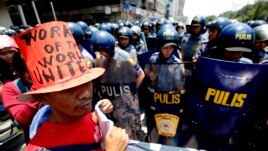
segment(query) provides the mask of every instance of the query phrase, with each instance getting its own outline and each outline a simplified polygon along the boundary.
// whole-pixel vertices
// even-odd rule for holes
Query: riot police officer
[[[157,51],[150,58],[149,63],[145,64],[144,71],[147,78],[150,91],[153,95],[151,96],[159,96],[150,99],[150,105],[147,109],[147,113],[148,139],[151,142],[169,145],[178,146],[179,142],[179,132],[181,121],[179,124],[178,119],[180,118],[181,112],[180,113],[181,105],[180,94],[184,92],[184,76],[185,70],[181,60],[174,55],[177,50],[178,43],[179,37],[178,33],[172,25],[162,25],[157,34]],[[160,96],[165,95],[169,99],[165,99]],[[174,101],[171,97],[178,97]]]
[[[268,25],[266,24],[258,26],[254,28],[253,29],[253,30],[255,34],[255,39],[254,44],[252,48],[252,52],[245,54],[245,57],[252,59],[253,63],[259,63],[268,58],[268,51],[266,47],[268,46]]]
[[[203,56],[205,56],[215,58],[219,58],[219,52],[217,50],[217,46],[216,48],[218,38],[220,34],[224,27],[225,27],[230,24],[231,24],[231,21],[227,18],[222,17],[218,17],[209,24],[207,25],[208,33],[208,42],[206,42],[202,43],[201,54]]]
[[[188,36],[184,36],[181,42],[181,48],[182,60],[185,61],[192,62],[196,62],[196,58],[202,54],[200,52],[201,44],[206,41],[206,37],[203,36],[203,35],[206,31],[206,22],[204,17],[199,15],[197,16],[195,16],[192,20],[190,28],[190,35]],[[191,72],[193,67],[190,64],[185,66],[186,70],[186,75],[191,75]]]
[[[143,141],[145,136],[141,129],[140,111],[137,90],[141,84],[145,76],[143,71],[134,58],[130,54],[116,46],[114,37],[109,33],[105,31],[101,31],[92,35],[91,42],[92,42],[93,50],[97,52],[97,56],[95,62],[95,67],[101,67],[106,69],[98,84],[99,92],[102,98],[106,98],[110,99],[113,105],[112,119],[116,125],[125,129],[131,139]]]
[[[132,43],[136,50],[138,55],[142,54],[146,52],[147,52],[147,47],[142,39],[143,37],[144,39],[144,36],[142,32],[140,27],[135,25],[131,27],[132,33],[133,31],[132,39]]]
[[[243,63],[253,63],[251,59],[244,57],[243,58],[243,53],[248,52],[252,52],[252,47],[255,40],[255,35],[253,29],[248,25],[244,23],[234,23],[236,24],[231,24],[225,27],[221,33],[220,33],[217,44],[217,48],[220,53],[221,54],[219,59]]]
[[[77,45],[78,46],[81,53],[84,59],[85,60],[90,62],[90,67],[93,67],[94,58],[93,57],[82,45],[83,41],[85,40],[85,36],[83,31],[81,27],[77,24],[73,22],[68,22],[68,25],[75,40]]]
[[[90,47],[91,43],[90,45],[90,39],[93,31],[91,29],[86,22],[82,21],[79,21],[75,23],[79,26],[80,26],[83,31],[84,35],[84,39],[81,43],[81,44],[92,56],[94,58],[96,57],[95,53]]]
[[[135,58],[136,61],[137,59],[137,52],[135,48],[132,44],[132,34],[133,36],[132,30],[128,27],[124,26],[120,28],[119,29],[117,34],[118,40],[118,46],[122,49],[129,53],[133,58]]]

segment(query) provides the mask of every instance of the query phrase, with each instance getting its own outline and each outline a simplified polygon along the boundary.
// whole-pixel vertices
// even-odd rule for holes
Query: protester
[[[12,62],[13,57],[15,53],[16,52],[18,51],[18,47],[13,38],[6,35],[0,35],[0,59],[2,63],[1,68],[1,81],[2,83],[6,83],[8,81],[12,80],[17,77],[16,76]]]
[[[15,53],[16,52],[18,51],[18,47],[16,43],[13,38],[6,35],[0,35],[0,112],[2,116],[8,117],[8,114],[4,108],[3,104],[2,103],[2,88],[5,83],[13,80],[16,78],[16,74],[13,67],[12,60]]]
[[[27,68],[33,82],[32,90],[26,93],[20,94],[17,98],[21,101],[37,101],[45,105],[37,113],[32,122],[30,130],[30,141],[25,150],[36,150],[44,148],[51,150],[102,150],[101,146],[102,134],[98,125],[98,120],[95,112],[92,112],[93,84],[95,79],[104,73],[104,69],[100,68],[95,68],[89,69],[86,65],[69,28],[67,23],[54,21],[42,24],[34,28],[16,36],[15,39],[20,48],[22,56],[25,60]],[[128,136],[123,129],[115,127],[111,127],[104,138],[106,150],[125,150],[128,142]],[[112,106],[110,100],[104,100],[100,107],[104,113],[108,113],[112,111]],[[47,34],[40,35],[33,38],[35,32],[39,33],[42,32]]]
[[[3,87],[2,97],[4,106],[7,111],[8,111],[15,121],[17,121],[22,128],[24,133],[26,143],[28,142],[29,138],[29,128],[32,120],[39,107],[40,102],[21,102],[16,99],[17,96],[22,93],[28,92],[31,88],[32,82],[28,72],[24,61],[21,57],[21,54],[17,51],[14,55],[13,59],[13,63],[15,71],[16,71],[19,76],[19,78],[13,81],[7,82]]]

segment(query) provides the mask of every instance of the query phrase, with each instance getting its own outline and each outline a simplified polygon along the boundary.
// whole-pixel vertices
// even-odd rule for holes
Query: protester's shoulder
[[[9,89],[12,88],[16,88],[16,86],[14,82],[15,80],[14,81],[10,81],[6,82],[3,86],[4,89],[9,88]]]

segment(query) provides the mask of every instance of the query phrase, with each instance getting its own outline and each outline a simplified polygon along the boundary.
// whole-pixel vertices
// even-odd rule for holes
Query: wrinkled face
[[[224,55],[224,59],[230,61],[237,61],[238,60],[243,56],[243,52],[239,51],[231,51],[225,50]]]
[[[209,36],[208,37],[209,41],[216,41],[217,39],[218,33],[218,29],[216,28],[209,28],[208,32],[209,30]]]
[[[66,120],[78,118],[82,117],[91,111],[92,111],[92,106],[93,90],[93,86],[92,82],[90,82],[76,87],[61,91],[57,92],[49,93],[44,97],[44,100],[51,106],[53,110],[53,114],[61,120]]]
[[[160,48],[161,52],[166,59],[170,57],[172,54],[174,50],[174,46],[168,46],[166,47],[162,47]]]
[[[5,47],[7,48],[4,48],[0,50],[0,58],[2,59],[10,65],[12,65],[12,60],[15,53],[16,51],[17,53],[17,49],[15,48],[9,47]]]
[[[129,38],[121,37],[120,36],[119,41],[120,45],[124,47],[127,47],[130,43]]]

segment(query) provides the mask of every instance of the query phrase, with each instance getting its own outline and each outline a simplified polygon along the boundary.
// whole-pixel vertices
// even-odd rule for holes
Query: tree
[[[241,22],[246,22],[250,20],[256,20],[258,19],[263,20],[267,20],[268,14],[268,1],[266,0],[257,0],[254,4],[250,4],[245,6],[237,11],[227,11],[219,15],[230,19],[236,19]],[[210,17],[209,15],[208,17]]]
[[[210,15],[212,16],[206,16],[205,18],[207,23],[212,21],[217,17],[214,15]]]

